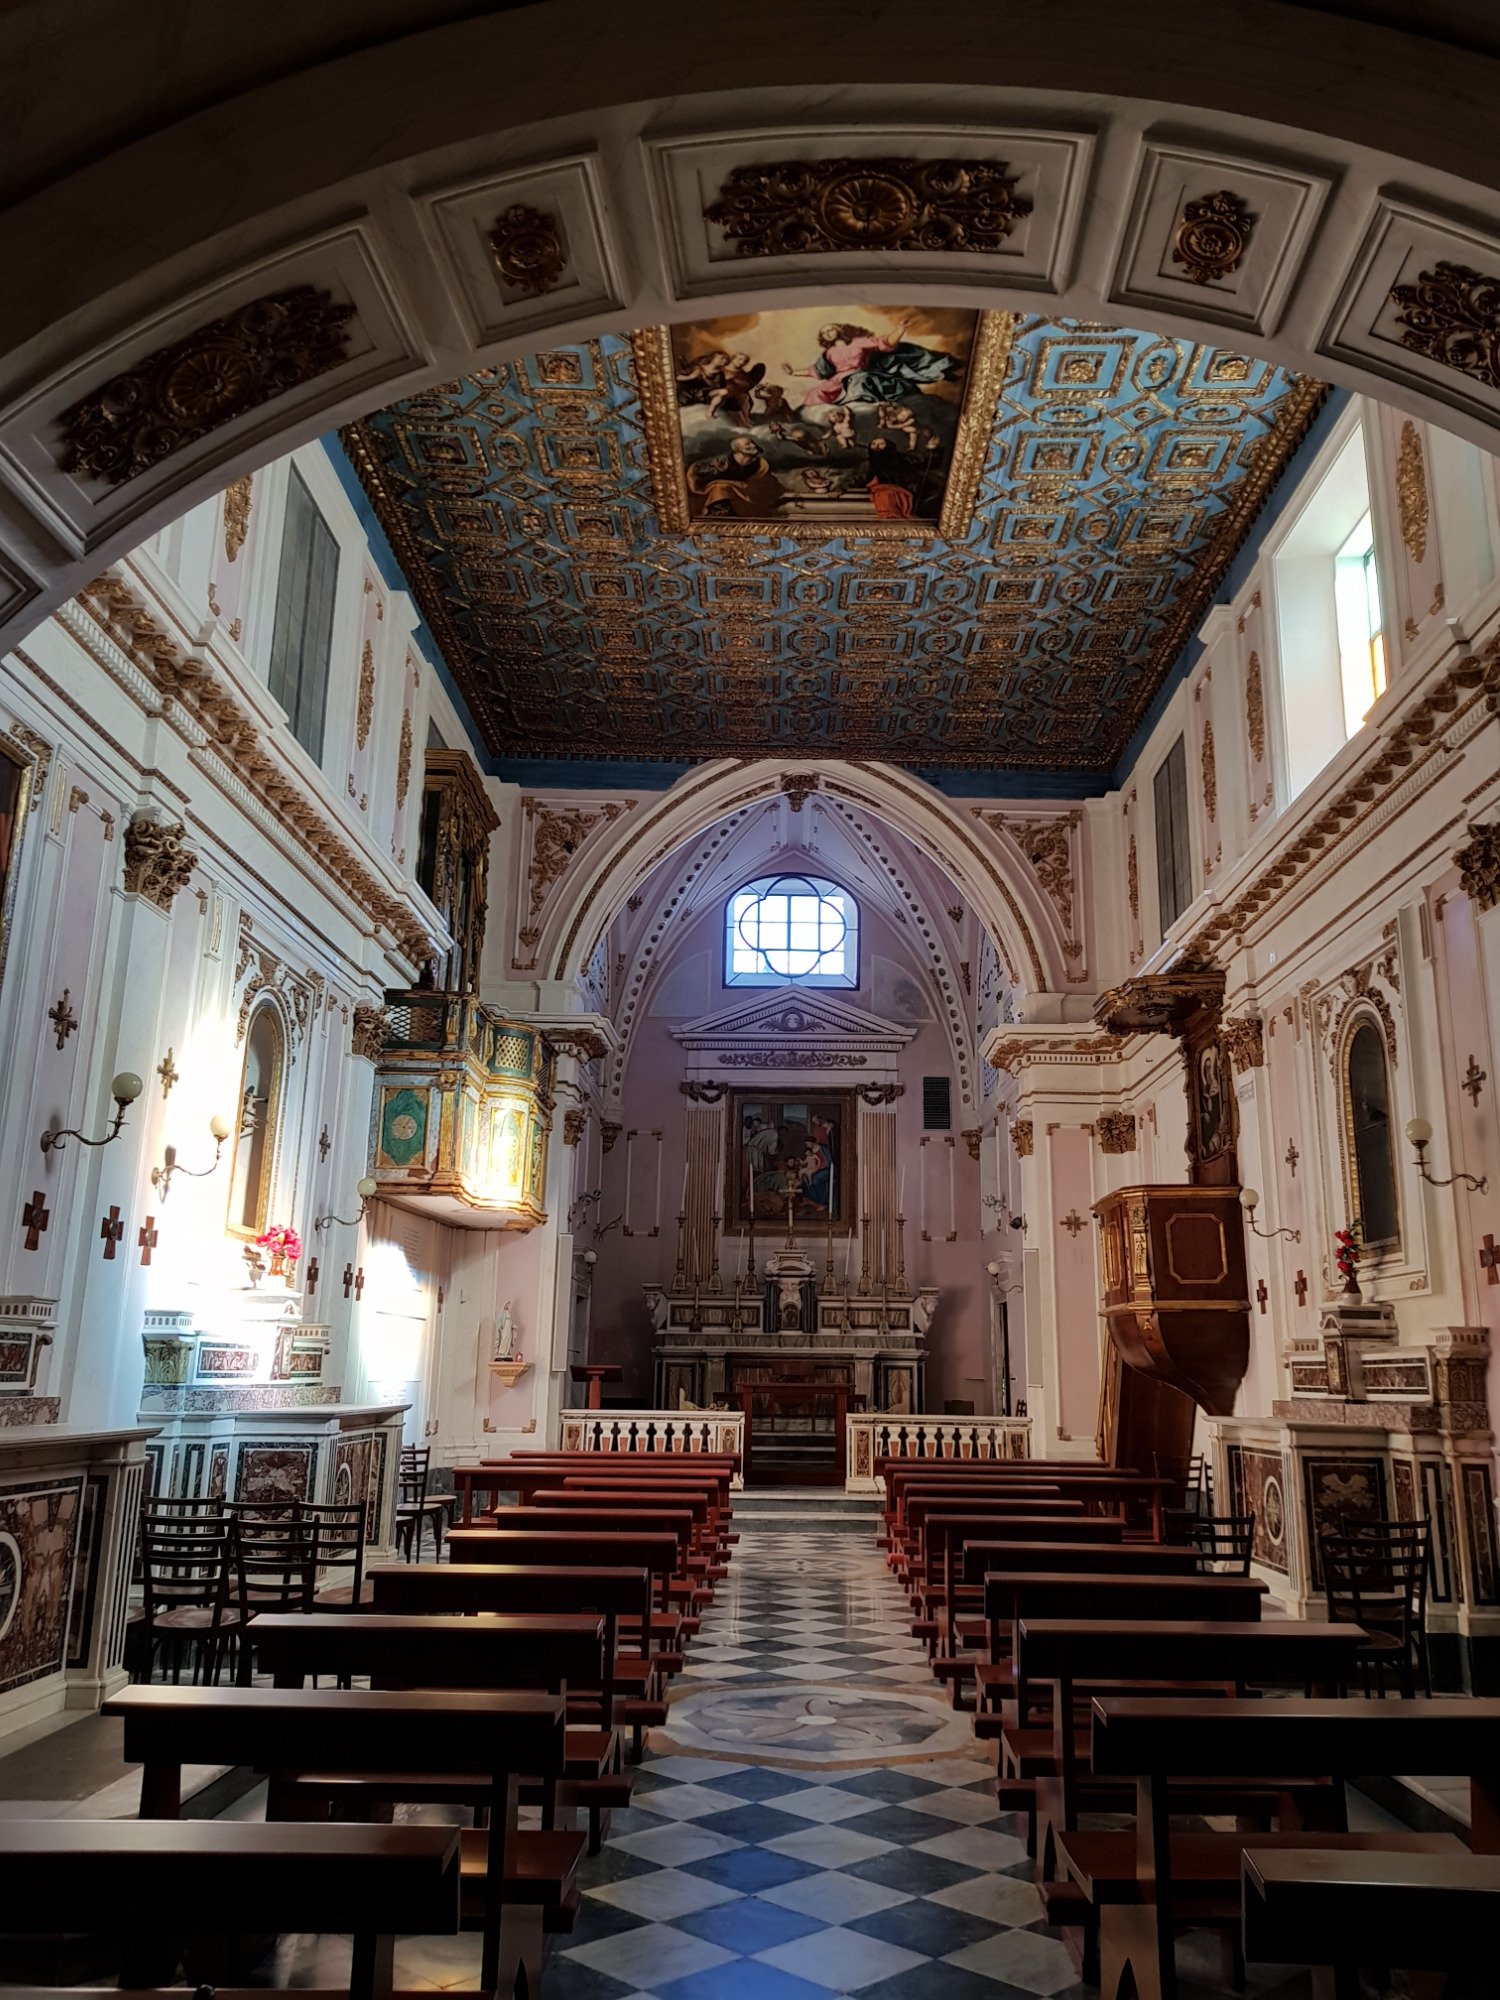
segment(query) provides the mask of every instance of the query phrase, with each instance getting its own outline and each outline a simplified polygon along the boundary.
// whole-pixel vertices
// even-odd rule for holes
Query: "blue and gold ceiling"
[[[1005,768],[1067,777],[1092,790],[1110,774],[1315,415],[1324,386],[1236,353],[1102,325],[980,314],[966,385],[931,390],[962,406],[947,497],[882,508],[879,523],[815,522],[831,482],[863,505],[871,413],[844,431],[846,470],[814,470],[795,521],[685,518],[680,400],[705,402],[699,382],[673,393],[693,344],[654,330],[543,352],[448,383],[349,427],[342,439],[480,731],[498,760],[669,760],[809,754],[878,758],[918,768]],[[840,454],[793,405],[750,394],[742,355],[707,367],[732,387],[728,411],[691,413],[710,449],[745,434],[767,460]],[[749,350],[767,314],[705,324],[697,349]],[[893,462],[923,442],[921,393]],[[703,477],[706,494],[735,490]]]

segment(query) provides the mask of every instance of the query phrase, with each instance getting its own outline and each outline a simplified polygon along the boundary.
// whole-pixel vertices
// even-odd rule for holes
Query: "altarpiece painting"
[[[773,1095],[755,1091],[733,1091],[729,1102],[725,1222],[730,1229],[746,1229],[753,1212],[756,1228],[786,1224],[788,1193],[792,1198],[792,1225],[802,1231],[852,1231],[856,1206],[855,1107],[851,1092],[832,1092]]]

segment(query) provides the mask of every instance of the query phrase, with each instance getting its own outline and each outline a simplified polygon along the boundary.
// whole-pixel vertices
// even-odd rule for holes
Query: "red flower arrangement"
[[[257,1247],[268,1250],[274,1258],[281,1257],[293,1263],[302,1256],[303,1247],[300,1235],[289,1225],[272,1225],[255,1239]]]
[[[1348,1228],[1335,1231],[1335,1263],[1344,1283],[1345,1292],[1357,1293],[1359,1289],[1358,1278],[1358,1225],[1357,1220]]]

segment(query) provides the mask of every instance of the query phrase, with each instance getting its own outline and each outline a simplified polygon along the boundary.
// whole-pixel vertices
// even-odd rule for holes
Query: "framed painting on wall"
[[[38,767],[36,758],[17,740],[0,732],[0,976],[4,971],[13,918],[19,872],[19,849]]]
[[[857,1208],[856,1111],[853,1093],[836,1091],[779,1093],[735,1089],[728,1096],[726,1226],[734,1231],[747,1228],[753,1213],[757,1228],[786,1224],[788,1192],[792,1198],[792,1227],[803,1231],[851,1233]]]

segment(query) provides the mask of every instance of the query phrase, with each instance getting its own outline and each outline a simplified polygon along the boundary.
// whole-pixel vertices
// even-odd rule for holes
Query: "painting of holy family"
[[[856,1183],[853,1140],[854,1112],[849,1093],[830,1092],[799,1096],[772,1096],[748,1091],[734,1093],[730,1105],[726,1215],[729,1228],[744,1229],[753,1213],[757,1227],[786,1225],[788,1191],[792,1197],[792,1218],[795,1229],[822,1231],[831,1225],[839,1234],[851,1228]]]
[[[992,323],[1005,318],[964,309],[863,307],[795,308],[688,322],[655,331],[659,345],[644,352],[676,413],[677,438],[654,440],[681,462],[669,468],[681,523],[697,531],[768,522],[807,533],[877,526],[932,531],[941,523],[962,428],[973,421],[987,428],[994,411],[969,412],[971,380],[991,373],[976,366],[980,348],[998,338]]]

